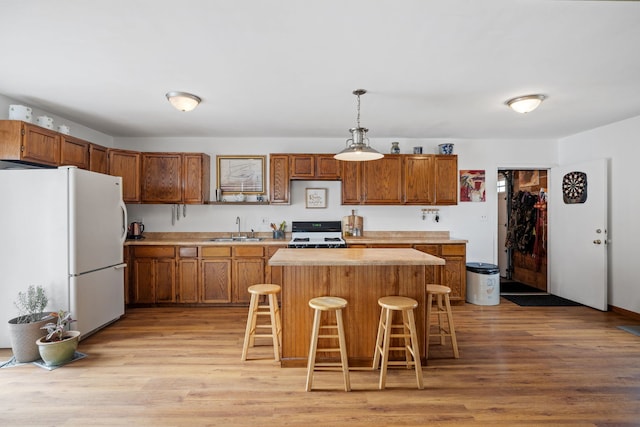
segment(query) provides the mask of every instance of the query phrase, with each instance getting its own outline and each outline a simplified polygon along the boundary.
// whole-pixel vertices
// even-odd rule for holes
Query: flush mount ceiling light
[[[197,96],[189,93],[183,92],[173,91],[167,93],[166,96],[169,102],[177,109],[184,112],[194,110],[202,100]]]
[[[334,156],[334,158],[344,161],[364,161],[375,160],[385,157],[369,145],[369,140],[366,135],[369,130],[360,126],[360,96],[366,93],[366,90],[362,89],[353,90],[353,94],[357,96],[357,127],[349,129],[353,137],[346,141],[346,148]]]
[[[532,111],[536,109],[547,96],[540,94],[533,94],[535,95],[530,95],[518,97],[509,100],[504,103],[515,111],[519,113],[527,113]]]

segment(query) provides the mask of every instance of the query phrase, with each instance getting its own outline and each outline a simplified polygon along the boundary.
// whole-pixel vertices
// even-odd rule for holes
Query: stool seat
[[[253,347],[255,342],[255,337],[265,337],[272,338],[274,355],[276,361],[280,361],[280,349],[282,336],[281,317],[279,307],[276,295],[281,291],[281,286],[273,284],[256,284],[246,288],[251,295],[241,361],[245,361],[247,357],[249,347]],[[258,316],[268,316],[270,320],[269,324],[258,324]],[[266,295],[268,301],[268,305],[260,305],[259,298]],[[258,334],[256,329],[268,329],[270,333]]]
[[[451,341],[454,358],[459,358],[459,354],[455,330],[449,296],[451,292],[451,288],[446,286],[433,284],[427,284],[426,288],[427,296],[426,331],[426,344],[425,353],[428,359],[428,354],[431,337],[439,337],[441,346],[445,344],[445,338],[449,337]],[[432,315],[436,315],[438,323],[433,326],[437,326],[437,333],[431,333],[432,325],[431,320]],[[445,328],[441,317],[446,317],[449,328]],[[433,308],[433,297],[436,296],[436,304]]]
[[[275,294],[279,293],[281,291],[281,287],[279,285],[271,284],[257,284],[249,287],[248,292],[252,294],[264,295]]]
[[[348,303],[345,299],[339,297],[327,296],[318,297],[311,299],[308,303],[311,308],[318,310],[327,311],[345,308]]]
[[[428,284],[426,288],[428,293],[437,294],[442,294],[442,295],[451,293],[451,288],[450,288],[446,286],[433,284]]]
[[[409,368],[413,365],[415,369],[417,385],[419,389],[423,389],[423,380],[416,326],[413,310],[418,307],[418,302],[414,299],[401,296],[386,296],[378,299],[378,303],[381,307],[381,311],[374,353],[373,369],[380,367],[379,389],[384,389],[386,385],[387,367],[391,365],[403,365]],[[405,361],[389,361],[389,350],[403,350],[405,354]],[[393,312],[402,312],[402,322],[393,324]],[[392,347],[391,338],[398,339],[403,339],[403,345]]]
[[[378,303],[380,306],[391,310],[405,310],[414,309],[418,307],[418,302],[411,298],[400,296],[388,296],[379,298]]]
[[[311,391],[313,378],[313,374],[316,369],[333,370],[341,370],[343,373],[345,391],[351,391],[350,382],[346,343],[342,314],[342,309],[346,307],[348,303],[344,298],[332,296],[313,297],[308,303],[310,307],[314,309],[314,316],[313,327],[308,358],[307,370],[306,391]],[[316,356],[318,352],[340,352],[340,362],[316,363]],[[336,323],[321,325],[321,317],[323,312],[334,312],[336,317]],[[318,339],[338,340],[338,348],[323,347],[318,349]],[[320,333],[325,331],[333,332],[335,333]]]

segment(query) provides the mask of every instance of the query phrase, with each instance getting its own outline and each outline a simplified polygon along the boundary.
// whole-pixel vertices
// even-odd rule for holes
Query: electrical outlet
[[[487,222],[488,220],[488,216],[486,215],[481,215],[480,217],[480,221],[483,222]]]
[[[269,225],[269,218],[267,217],[262,217],[261,219],[261,223],[264,225]]]

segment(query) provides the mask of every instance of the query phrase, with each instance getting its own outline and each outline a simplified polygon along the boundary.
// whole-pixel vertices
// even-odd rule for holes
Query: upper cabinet
[[[403,204],[426,205],[457,205],[457,155],[386,155],[380,160],[361,162],[342,162],[342,204],[373,204],[378,205],[391,204],[396,205]]]
[[[210,198],[210,156],[203,153],[182,153],[183,163],[183,196],[182,203],[189,204],[203,204],[209,202]]]
[[[290,164],[290,173],[289,178],[296,180],[336,180],[340,179],[340,161],[335,159],[333,154],[289,154]]]
[[[210,189],[210,159],[208,155],[200,153],[141,153],[141,203],[178,203],[203,204],[209,201]]]
[[[100,173],[108,174],[108,149],[105,147],[96,144],[90,143],[89,148],[89,170]]]
[[[50,166],[60,166],[60,134],[54,131],[24,122],[15,120],[4,120],[0,122],[0,160],[9,160],[20,161]]]
[[[370,204],[375,205],[457,205],[458,173],[456,155],[410,155],[390,154],[378,160],[361,162],[338,161],[334,159],[332,154],[294,154],[270,154],[270,203],[275,204],[290,204],[290,180],[342,180],[342,205]]]
[[[118,176],[122,177],[123,186],[123,201],[129,203],[139,203],[141,199],[140,173],[141,153],[134,151],[115,149],[108,149],[108,155],[109,175]]]
[[[434,167],[435,195],[435,200],[434,204],[439,205],[456,205],[458,198],[458,184],[459,180],[458,175],[458,171],[457,156],[453,155],[435,155],[434,159],[435,163]]]
[[[270,157],[269,183],[270,187],[270,204],[290,204],[290,185],[289,162],[289,156],[286,154],[271,154]]]
[[[90,151],[89,149],[90,143],[75,137],[63,134],[60,135],[61,145],[61,157],[60,161],[61,165],[77,166],[78,168],[85,169],[89,169],[90,159]]]
[[[107,148],[89,142],[82,139],[17,120],[0,120],[0,160],[11,160],[47,166],[73,166],[102,173],[107,173]]]

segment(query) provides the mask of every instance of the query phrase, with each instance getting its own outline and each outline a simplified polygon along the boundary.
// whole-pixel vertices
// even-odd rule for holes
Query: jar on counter
[[[399,142],[392,142],[391,144],[391,148],[390,153],[393,154],[400,154],[400,151]]]

